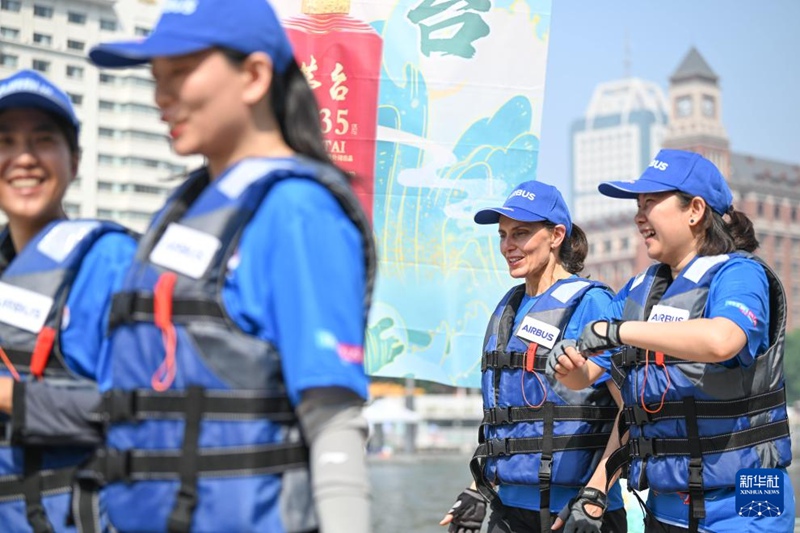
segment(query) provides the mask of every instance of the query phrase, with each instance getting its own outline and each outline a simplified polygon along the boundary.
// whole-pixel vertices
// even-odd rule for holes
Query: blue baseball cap
[[[21,70],[10,77],[0,80],[0,111],[12,108],[35,108],[62,117],[75,129],[76,135],[79,131],[80,124],[68,95],[36,71],[30,70]]]
[[[128,67],[146,63],[155,57],[167,57],[189,54],[217,46],[233,49],[246,54],[260,51],[269,55],[277,72],[284,72],[293,59],[293,51],[285,32],[268,0],[165,0],[161,15],[155,27],[149,36],[139,40],[102,43],[92,48],[89,54],[90,60],[97,66],[115,68]]]
[[[479,224],[493,224],[499,222],[500,215],[522,222],[530,222],[547,221],[565,226],[567,235],[571,235],[572,229],[572,223],[570,214],[566,204],[559,190],[553,186],[537,181],[527,181],[518,185],[511,193],[501,207],[483,209],[475,214],[474,221]]]
[[[733,197],[724,177],[714,164],[697,153],[679,150],[665,150],[660,151],[641,176],[636,181],[611,181],[601,183],[598,187],[599,192],[604,195],[616,198],[637,198],[638,194],[678,191],[694,196],[702,197],[713,210],[722,215],[726,213],[732,205]]]

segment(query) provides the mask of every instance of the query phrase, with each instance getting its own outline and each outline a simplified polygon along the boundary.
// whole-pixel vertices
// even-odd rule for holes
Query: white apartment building
[[[629,78],[600,84],[596,87],[584,117],[573,123],[570,142],[571,180],[573,202],[572,213],[578,223],[605,218],[612,215],[626,215],[635,212],[635,203],[610,202],[598,192],[597,187],[603,181],[636,179],[644,170],[657,152],[667,131],[668,109],[666,97],[660,87],[655,83],[635,78]]]
[[[144,230],[153,212],[162,205],[166,196],[179,182],[173,177],[197,165],[200,160],[177,157],[170,149],[166,126],[160,120],[160,114],[153,101],[153,81],[147,68],[100,71],[86,60],[88,51],[97,42],[147,36],[158,16],[160,2],[155,0],[0,0],[0,77],[6,77],[23,68],[38,70],[70,95],[81,123],[80,142],[83,149],[79,175],[68,191],[64,207],[70,216],[111,219],[137,230]]]

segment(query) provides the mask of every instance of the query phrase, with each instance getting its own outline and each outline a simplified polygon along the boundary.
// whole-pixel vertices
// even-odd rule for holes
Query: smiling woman
[[[61,204],[67,188],[77,173],[80,152],[77,144],[79,124],[67,96],[38,73],[24,70],[0,82],[0,207],[9,220],[0,234],[0,369],[0,411],[8,415],[10,430],[0,435],[0,492],[7,495],[0,504],[0,521],[6,529],[16,531],[75,531],[66,524],[73,470],[99,440],[100,428],[90,416],[101,400],[94,381],[105,316],[111,301],[112,288],[133,254],[135,242],[125,229],[115,224],[89,220],[67,221]]]
[[[440,524],[449,526],[449,532],[479,532],[486,509],[484,497],[493,503],[488,532],[540,533],[553,527],[557,515],[572,499],[582,497],[595,506],[598,517],[588,517],[601,531],[623,533],[628,530],[619,485],[608,490],[579,494],[577,487],[589,480],[618,410],[612,390],[604,385],[574,394],[544,372],[544,362],[556,343],[580,331],[586,323],[598,317],[612,297],[612,293],[604,284],[578,276],[589,248],[584,233],[573,221],[558,189],[535,180],[517,185],[502,206],[479,211],[474,217],[477,224],[498,224],[500,251],[507,261],[510,277],[524,281],[504,295],[491,317],[484,340],[482,387],[485,412],[482,438],[470,467],[476,483],[462,493]],[[604,517],[599,516],[608,507]]]

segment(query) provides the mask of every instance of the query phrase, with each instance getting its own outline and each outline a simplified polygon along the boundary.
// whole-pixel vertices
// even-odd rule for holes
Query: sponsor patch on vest
[[[534,342],[547,348],[552,349],[560,333],[560,329],[556,327],[533,318],[526,316],[515,333],[515,335],[530,342]]]
[[[50,229],[46,235],[40,240],[37,246],[37,250],[44,255],[60,263],[67,257],[84,238],[88,234],[101,225],[96,221],[68,221],[57,225]]]
[[[678,322],[687,320],[690,314],[689,310],[663,305],[657,305],[659,304],[653,306],[648,321],[651,322]]]
[[[0,282],[0,322],[34,333],[38,333],[44,325],[53,303],[53,299],[38,293],[2,282]]]
[[[153,263],[167,268],[195,279],[198,279],[203,276],[221,245],[220,241],[214,236],[198,230],[172,222],[167,228],[163,235],[150,254],[149,260]]]

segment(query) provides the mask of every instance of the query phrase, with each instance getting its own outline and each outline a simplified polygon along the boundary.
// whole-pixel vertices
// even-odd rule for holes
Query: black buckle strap
[[[477,447],[475,456],[480,458],[495,457],[525,453],[541,453],[543,448],[541,436],[540,437],[522,438],[488,439]],[[553,436],[553,452],[604,448],[610,435],[607,431],[602,433],[593,433]]]
[[[552,466],[554,447],[553,436],[554,438],[554,404],[551,402],[545,402],[541,409],[543,423],[542,440],[542,450],[540,458],[540,466],[538,471],[540,498],[540,512],[542,516],[541,525],[542,533],[548,533],[550,530],[551,519],[550,512],[550,503],[551,497],[550,485]]]
[[[250,446],[244,451],[238,448],[232,450],[226,449],[200,450],[197,459],[197,470],[199,477],[220,477],[265,474],[276,474],[292,469],[306,466],[308,462],[308,449],[301,443],[282,443]],[[101,449],[78,474],[80,478],[92,480],[99,485],[122,481],[145,481],[175,479],[179,477],[177,464],[182,454],[182,450],[127,450]]]
[[[121,292],[113,294],[109,317],[108,329],[112,330],[122,324],[138,321],[154,321],[154,296],[152,292],[138,291],[129,292]],[[187,322],[196,317],[203,317],[219,319],[224,319],[225,315],[218,302],[212,300],[176,298],[172,303],[172,316],[175,323]]]
[[[526,352],[508,352],[497,350],[486,352],[482,354],[481,369],[484,373],[488,368],[499,369],[520,369],[525,367]],[[534,372],[544,373],[546,370],[547,357],[536,357],[534,361]]]
[[[43,450],[39,447],[29,447],[24,450],[23,467],[23,474],[20,481],[20,488],[25,501],[26,518],[34,533],[53,533],[53,528],[48,518],[42,502],[42,476],[41,472],[43,461]]]
[[[193,512],[197,504],[197,462],[199,443],[201,418],[204,406],[204,388],[197,386],[192,386],[187,389],[184,432],[183,441],[183,452],[178,463],[178,470],[180,485],[174,506],[168,518],[168,533],[189,533],[191,529]]]
[[[104,415],[110,423],[121,423],[134,422],[145,419],[173,418],[180,417],[185,413],[189,402],[187,391],[171,391],[159,392],[143,389],[129,391],[115,389],[104,394],[103,403]],[[267,396],[234,391],[212,390],[206,389],[203,401],[203,418],[224,419],[268,419],[276,422],[289,423],[296,421],[295,413],[288,396]]]
[[[719,401],[695,400],[693,412],[697,419],[714,418],[730,418],[750,416],[785,405],[785,388],[751,397],[735,400],[723,400]],[[662,404],[648,404],[649,413],[638,404],[624,407],[622,411],[622,416],[628,425],[641,425],[667,419],[685,419],[688,415],[684,401],[673,401]]]
[[[20,372],[29,373],[32,355],[32,350],[22,349],[11,346],[3,348],[11,364]],[[63,363],[62,358],[58,357],[49,357],[45,368],[45,372],[52,371],[62,371],[66,369]]]
[[[41,494],[51,494],[65,492],[69,492],[75,475],[76,469],[72,467],[55,470],[46,470],[39,472],[39,482],[38,486]],[[22,500],[25,496],[23,492],[23,476],[16,476],[0,479],[0,501]]]
[[[598,423],[613,422],[618,410],[616,406],[588,406],[556,405],[548,402],[544,405],[551,404],[553,411],[553,418],[555,422],[566,421],[584,420]],[[533,422],[543,420],[544,414],[543,406],[539,408],[531,407],[515,407],[496,407],[484,409],[484,415],[482,423],[495,426],[505,424],[521,422]]]
[[[763,443],[790,436],[788,422],[784,420],[780,420],[756,427],[724,434],[699,438],[702,455],[718,453],[752,447]],[[690,455],[689,438],[680,439],[664,438],[665,439],[640,437],[629,439],[628,446],[630,454],[634,457]]]

